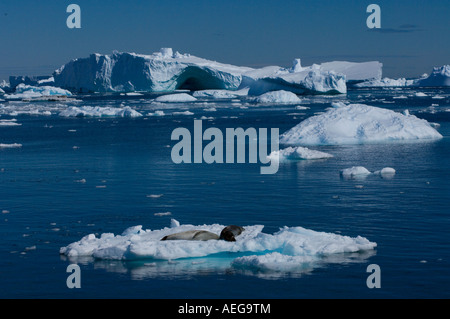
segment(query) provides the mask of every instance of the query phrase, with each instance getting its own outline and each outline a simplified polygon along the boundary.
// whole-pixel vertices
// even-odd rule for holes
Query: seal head
[[[220,239],[227,241],[236,241],[235,237],[236,237],[242,233],[245,229],[243,227],[234,225],[230,225],[226,227],[222,230],[222,231],[219,238]]]

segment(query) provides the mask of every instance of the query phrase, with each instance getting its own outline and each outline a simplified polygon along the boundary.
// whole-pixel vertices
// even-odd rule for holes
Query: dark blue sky
[[[148,1],[138,0],[118,1],[74,0],[70,1],[56,0],[0,0],[0,79],[6,79],[10,75],[46,75],[73,58],[85,57],[94,52],[109,54],[114,50],[142,53],[152,53],[163,47],[171,47],[175,50],[226,63],[256,67],[268,65],[291,66],[293,58],[301,58],[303,65],[335,60],[358,61],[378,60],[384,63],[383,76],[394,77],[412,77],[431,72],[432,67],[450,64],[450,0],[368,1],[356,0],[326,1],[318,0],[232,0]],[[366,27],[366,8],[371,2],[381,6],[381,30],[371,30]],[[81,29],[68,29],[66,25],[66,8],[73,2],[81,7]]]

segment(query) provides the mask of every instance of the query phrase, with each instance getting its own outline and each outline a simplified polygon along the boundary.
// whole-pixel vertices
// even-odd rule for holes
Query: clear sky
[[[125,1],[107,0],[100,1],[94,0],[0,0],[0,79],[7,79],[9,75],[45,75],[74,58],[87,56],[92,53],[110,54],[114,50],[147,54],[157,51],[162,47],[171,47],[176,51],[235,65],[257,67],[269,65],[291,66],[293,58],[301,58],[303,65],[336,60],[357,61],[379,60],[384,64],[383,76],[394,77],[414,77],[431,72],[432,67],[450,64],[450,0],[369,0],[343,0],[339,1],[317,0],[181,0],[162,1],[129,0]],[[371,2],[381,6],[381,30],[368,29],[366,25],[366,8]],[[69,29],[66,25],[66,8],[73,2],[81,7],[81,29]]]

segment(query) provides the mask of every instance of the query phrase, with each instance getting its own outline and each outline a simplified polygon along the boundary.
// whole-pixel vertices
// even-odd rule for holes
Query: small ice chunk
[[[11,144],[4,144],[0,143],[0,149],[3,148],[21,148],[22,146],[22,144],[15,143]]]
[[[280,90],[278,91],[271,91],[263,94],[257,97],[255,100],[258,103],[276,103],[283,104],[300,103],[301,99],[294,93],[288,91]]]
[[[268,159],[282,162],[286,160],[308,160],[321,159],[325,159],[333,157],[333,155],[323,152],[309,149],[305,147],[287,147],[289,148],[282,149],[278,151],[274,151],[269,154]]]
[[[180,226],[180,222],[174,219],[171,219],[171,223],[170,226],[171,228],[175,228]]]
[[[198,100],[194,97],[186,93],[178,93],[174,94],[171,94],[159,96],[153,101],[164,103],[173,103],[192,102],[196,101]]]
[[[366,176],[371,174],[371,172],[364,167],[362,166],[352,166],[354,167],[344,169],[340,172],[343,177],[345,178],[349,178],[351,179]]]

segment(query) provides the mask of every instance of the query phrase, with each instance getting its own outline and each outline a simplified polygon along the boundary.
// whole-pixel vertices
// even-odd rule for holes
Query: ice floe
[[[14,94],[4,94],[4,98],[11,100],[12,99],[31,99],[45,97],[63,96],[64,97],[70,96],[73,94],[69,91],[58,87],[48,86],[35,86],[20,84],[16,88]]]
[[[170,94],[158,96],[155,100],[156,102],[169,103],[177,103],[190,102],[194,102],[198,99],[186,93],[177,93],[175,94]]]
[[[5,148],[21,148],[22,146],[23,145],[18,143],[6,144],[0,143],[0,149]]]
[[[268,159],[275,161],[283,162],[287,160],[304,160],[323,159],[332,158],[333,155],[323,152],[315,150],[312,150],[308,148],[298,146],[300,147],[290,147],[269,153]]]
[[[361,236],[351,237],[338,234],[316,231],[300,227],[283,227],[278,231],[272,234],[262,232],[264,225],[246,225],[241,235],[237,236],[235,242],[229,242],[222,240],[192,241],[188,240],[160,241],[165,236],[175,233],[193,230],[205,230],[219,235],[224,226],[219,224],[199,225],[180,224],[177,220],[172,219],[170,227],[153,230],[144,230],[141,225],[129,227],[122,234],[104,233],[98,236],[91,234],[85,236],[79,240],[59,249],[61,254],[73,258],[91,257],[100,260],[145,260],[179,262],[183,263],[187,258],[201,258],[204,262],[211,258],[211,262],[219,254],[226,254],[227,258],[228,266],[239,268],[253,269],[256,267],[260,270],[268,269],[275,271],[290,271],[304,267],[306,263],[323,261],[343,253],[362,253],[368,251],[373,251],[377,244]],[[192,259],[188,264],[192,266]]]
[[[99,107],[85,106],[77,107],[73,106],[66,109],[60,112],[59,115],[63,117],[126,117],[131,118],[140,117],[143,115],[127,106],[122,108],[110,107]]]

